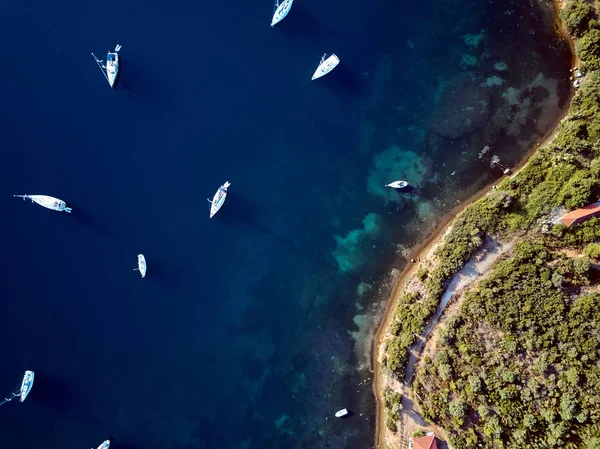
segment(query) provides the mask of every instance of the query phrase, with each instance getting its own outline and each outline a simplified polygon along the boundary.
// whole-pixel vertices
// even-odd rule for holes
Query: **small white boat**
[[[99,449],[108,449],[110,446],[110,440],[105,440],[96,448]]]
[[[345,408],[340,410],[335,413],[335,417],[336,417],[340,418],[348,415],[349,413],[349,411]]]
[[[68,213],[72,213],[72,208],[66,206],[65,202],[59,199],[50,196],[42,195],[29,195],[12,195],[15,197],[20,197],[24,199],[29,198],[33,202],[41,206],[52,210],[61,212],[64,211]]]
[[[139,271],[141,275],[142,278],[144,278],[146,274],[147,267],[145,257],[143,254],[138,254],[137,259],[138,257],[138,268],[133,270],[135,271]]]
[[[104,61],[99,59],[92,52],[92,55],[108,82],[111,87],[115,88],[118,79],[119,73],[119,57],[118,52],[121,48],[121,45],[117,44],[115,48],[114,52],[108,52],[107,55],[106,65],[104,65]]]
[[[340,61],[338,57],[334,53],[326,59],[326,54],[324,54],[317,68],[312,77],[312,80],[314,80],[324,76],[329,73],[338,65]]]
[[[20,402],[24,402],[26,398],[31,390],[34,382],[34,377],[35,375],[33,371],[27,370],[24,375],[21,386],[20,391]]]
[[[272,18],[271,27],[273,27],[287,16],[290,11],[292,6],[293,0],[284,0],[280,5],[279,0],[276,0],[275,6],[275,10]]]
[[[227,188],[231,185],[228,181],[221,185],[215,194],[212,201],[209,199],[207,200],[211,203],[210,214],[211,219],[220,209],[224,203],[227,195]]]
[[[396,189],[400,189],[406,187],[408,184],[408,182],[404,181],[396,181],[386,185],[387,186]]]

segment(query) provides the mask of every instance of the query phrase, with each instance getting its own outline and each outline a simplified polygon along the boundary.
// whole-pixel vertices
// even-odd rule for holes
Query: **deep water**
[[[502,174],[488,167],[492,154],[511,166],[556,122],[568,92],[568,53],[552,32],[550,15],[527,1],[487,2],[436,0],[429,2],[296,0],[289,16],[273,30],[269,26],[273,5],[268,1],[167,2],[124,0],[117,3],[25,0],[4,5],[0,17],[4,70],[0,80],[2,235],[0,330],[3,341],[0,386],[9,394],[27,368],[36,371],[36,382],[26,403],[12,402],[0,408],[0,449],[93,448],[110,435],[115,449],[367,448],[373,445],[374,421],[368,334],[390,284],[389,266],[402,267],[405,252],[453,206]],[[90,54],[102,55],[121,43],[122,73],[118,89],[111,91]],[[16,194],[50,194],[71,203],[73,214],[56,213],[11,197]],[[329,76],[313,83],[309,79],[324,52],[335,52],[343,62]],[[228,199],[216,218],[209,220],[207,200],[226,179],[232,182]],[[139,252],[146,255],[149,273],[143,281],[133,269]],[[399,194],[383,186],[402,178],[412,187]],[[355,411],[351,419],[335,420],[332,414],[344,406]]]

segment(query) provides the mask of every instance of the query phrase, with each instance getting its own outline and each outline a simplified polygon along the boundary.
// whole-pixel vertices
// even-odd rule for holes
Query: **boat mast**
[[[102,64],[102,60],[100,60],[93,54],[95,53],[91,53],[99,67],[104,76],[109,83],[110,85],[110,80],[109,80],[107,75],[105,71],[106,67]]]

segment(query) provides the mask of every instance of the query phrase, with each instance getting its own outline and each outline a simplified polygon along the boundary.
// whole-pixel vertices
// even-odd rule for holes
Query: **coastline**
[[[395,281],[373,339],[371,347],[371,357],[374,368],[373,385],[373,392],[375,396],[376,412],[374,447],[378,449],[388,447],[380,445],[387,430],[385,426],[385,409],[382,402],[383,398],[383,373],[379,355],[381,355],[383,339],[387,332],[403,288],[415,274],[421,264],[409,262],[411,259],[420,260],[432,254],[435,249],[442,241],[453,225],[455,218],[466,208],[491,192],[495,183],[500,181],[503,177],[483,187],[443,216],[439,223],[416,245],[406,257],[408,262]],[[553,140],[560,125],[567,115],[575,90],[571,87],[568,98],[556,123],[537,142],[533,144],[525,154],[521,162],[511,168],[514,176],[528,165],[530,159],[540,147],[544,146]],[[551,0],[551,10],[556,33],[569,47],[571,55],[571,67],[576,67],[580,62],[575,54],[575,41],[568,33],[560,16],[560,11],[565,5],[565,0]]]

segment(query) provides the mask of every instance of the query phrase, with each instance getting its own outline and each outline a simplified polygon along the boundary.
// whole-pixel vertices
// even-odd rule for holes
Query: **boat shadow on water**
[[[55,412],[70,411],[77,408],[76,399],[71,388],[69,388],[69,382],[58,377],[41,372],[36,372],[35,385],[35,394],[28,399],[43,407],[51,409]]]
[[[319,40],[321,33],[321,28],[313,15],[300,3],[295,2],[288,16],[280,23],[275,26],[275,30],[279,30],[287,36],[293,39],[301,37],[303,41],[310,39],[317,41]]]
[[[144,66],[143,62],[137,60],[134,54],[126,56],[125,63],[121,62],[119,80],[115,90],[120,91],[142,107],[146,107],[160,109],[174,109],[174,104],[168,100],[169,96],[165,94],[161,95],[163,91],[161,84],[156,79],[152,78],[152,70]]]
[[[349,66],[344,64],[343,59],[340,64],[329,74],[312,82],[318,83],[338,95],[349,95],[352,100],[355,100],[357,96],[361,96],[367,93],[368,83],[368,78],[365,76],[357,72]]]

